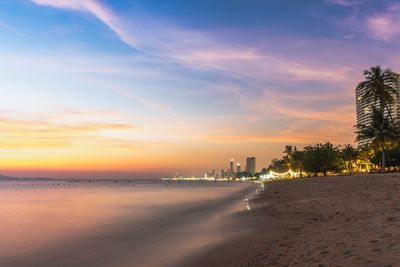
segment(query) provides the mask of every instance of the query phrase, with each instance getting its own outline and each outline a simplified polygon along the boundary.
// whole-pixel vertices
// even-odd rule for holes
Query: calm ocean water
[[[83,266],[87,267],[162,266],[172,266],[197,252],[224,241],[225,236],[221,228],[229,213],[246,208],[244,198],[255,191],[255,186],[251,184],[231,183],[216,184],[212,183],[136,183],[119,182],[74,183],[65,181],[0,181],[0,267],[12,267]]]

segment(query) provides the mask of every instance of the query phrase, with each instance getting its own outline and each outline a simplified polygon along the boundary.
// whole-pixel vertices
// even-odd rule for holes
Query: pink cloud
[[[155,19],[150,20],[142,17],[136,17],[134,22],[118,16],[109,8],[100,2],[93,0],[80,1],[76,0],[31,0],[36,4],[54,7],[88,12],[96,17],[106,25],[124,42],[133,48],[147,54],[160,57],[166,60],[177,62],[193,68],[208,69],[214,69],[222,71],[233,76],[261,77],[269,78],[279,76],[302,80],[344,80],[346,71],[344,68],[334,68],[309,65],[305,62],[300,62],[289,56],[277,56],[254,47],[235,45],[228,43],[219,36],[211,33],[184,29],[168,22]]]
[[[109,8],[99,2],[92,0],[80,1],[32,0],[37,4],[82,11],[92,14],[104,23],[123,41],[132,47],[150,55],[159,57],[163,60],[181,64],[193,69],[216,70],[237,80],[249,81],[258,91],[255,97],[246,86],[230,84],[215,85],[211,90],[219,90],[228,95],[222,101],[228,101],[231,106],[233,101],[245,111],[256,117],[274,117],[290,119],[294,121],[301,120],[307,120],[317,123],[322,121],[336,122],[348,118],[345,123],[345,128],[348,135],[335,131],[338,127],[326,128],[318,134],[331,133],[332,140],[338,140],[342,136],[350,143],[353,139],[354,118],[347,115],[354,114],[353,106],[339,106],[333,110],[319,110],[314,104],[338,98],[338,89],[334,93],[321,90],[318,94],[297,97],[283,90],[281,94],[275,93],[269,82],[283,81],[288,83],[313,81],[334,83],[340,86],[355,83],[353,70],[355,63],[350,66],[343,64],[339,58],[345,59],[344,50],[342,44],[328,43],[318,40],[305,41],[298,44],[292,40],[283,43],[296,47],[296,53],[287,53],[283,51],[279,53],[272,53],[273,49],[244,45],[228,43],[222,36],[214,33],[189,30],[166,22],[161,22],[156,19],[150,21],[140,17],[136,17],[134,22],[118,16]],[[295,139],[301,142],[312,139],[316,132],[310,125],[310,131],[306,133],[301,131],[304,125],[295,124],[285,132],[280,132],[282,137],[272,136],[263,141],[274,142]],[[119,89],[112,89],[131,99],[165,113],[167,108],[132,95],[127,91]],[[288,105],[291,99],[295,102],[308,103],[309,107]],[[355,1],[336,0],[336,4],[351,5]],[[260,136],[250,137],[242,137],[255,142],[262,140]],[[353,96],[352,90],[344,97],[350,100]],[[352,62],[349,58],[345,58],[348,62]],[[335,54],[334,50],[341,50]],[[304,56],[308,53],[311,57]],[[241,138],[239,135],[233,138]]]
[[[367,26],[372,36],[373,37],[380,40],[387,41],[396,37],[400,37],[400,5],[391,5],[384,13],[375,15],[367,19]]]
[[[381,16],[375,16],[368,19],[367,23],[370,30],[374,38],[386,41],[398,36],[399,36],[400,32],[400,28],[395,18],[389,15],[383,15]]]

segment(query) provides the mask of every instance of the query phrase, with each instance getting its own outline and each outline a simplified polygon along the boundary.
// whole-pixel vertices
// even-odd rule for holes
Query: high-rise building
[[[230,178],[234,177],[234,161],[233,157],[230,161],[229,178],[230,176]]]
[[[225,172],[223,168],[221,171],[221,176],[219,177],[224,178],[225,178]]]
[[[248,157],[246,160],[246,172],[251,173],[253,175],[256,171],[256,158],[254,157]]]
[[[240,173],[241,171],[241,167],[240,163],[237,163],[237,173]]]
[[[371,123],[371,118],[372,106],[379,107],[379,101],[375,103],[373,99],[367,99],[363,98],[365,91],[364,89],[360,89],[356,88],[355,92],[356,100],[356,110],[357,124],[361,124],[368,125]],[[393,118],[397,118],[400,114],[400,101],[399,97],[400,91],[400,74],[392,72],[394,78],[392,85],[399,94],[393,94],[394,102],[393,104],[389,104],[390,113]],[[363,145],[368,144],[369,140],[358,141],[358,145]],[[386,109],[383,114],[388,115],[388,111]]]

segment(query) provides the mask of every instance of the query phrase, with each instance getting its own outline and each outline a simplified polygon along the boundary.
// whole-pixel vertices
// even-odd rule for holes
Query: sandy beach
[[[400,174],[369,174],[360,176],[303,178],[295,180],[284,180],[276,181],[265,184],[265,192],[259,194],[250,203],[251,210],[236,214],[230,228],[231,233],[246,232],[244,236],[232,240],[206,254],[199,256],[196,262],[187,263],[186,266],[375,266],[399,266],[400,256]]]

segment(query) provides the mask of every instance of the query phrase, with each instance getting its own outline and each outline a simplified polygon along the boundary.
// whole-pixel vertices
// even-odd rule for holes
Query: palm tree
[[[398,96],[399,94],[394,87],[395,78],[394,77],[393,72],[389,69],[382,70],[380,65],[373,67],[368,70],[364,70],[364,74],[365,80],[359,83],[356,90],[364,90],[364,93],[361,97],[366,100],[373,100],[375,104],[379,104],[380,110],[383,111],[386,109],[392,122],[394,123],[389,107],[389,104],[394,104],[394,95]]]
[[[357,151],[352,145],[348,144],[347,143],[341,151],[342,156],[347,166],[348,170],[351,175],[352,172],[352,165],[357,156]]]
[[[285,148],[286,149],[282,152],[286,154],[283,158],[286,164],[289,169],[289,172],[292,168],[293,154],[297,149],[297,148],[290,145],[286,145]]]
[[[389,142],[396,141],[399,134],[399,130],[398,126],[385,117],[383,111],[373,107],[371,118],[371,123],[366,125],[364,124],[359,124],[356,126],[358,130],[356,132],[357,136],[356,141],[371,140],[371,145],[377,150],[381,150],[381,172],[385,172],[385,145]]]
[[[299,172],[299,177],[302,178],[303,166],[304,156],[304,152],[302,151],[297,150],[296,146],[295,149],[294,153],[293,151],[292,160],[292,166],[295,170]]]

